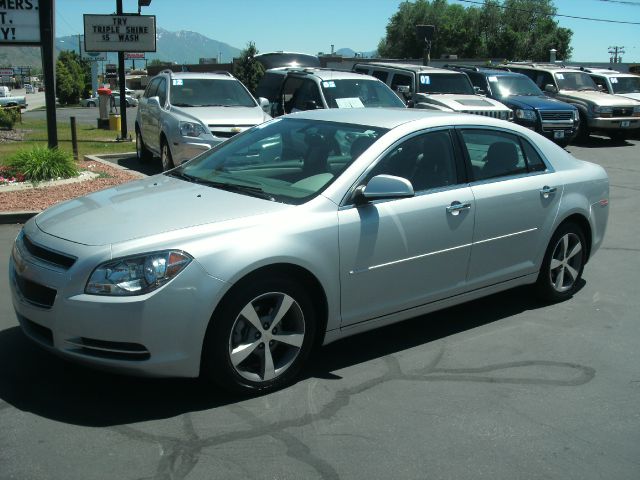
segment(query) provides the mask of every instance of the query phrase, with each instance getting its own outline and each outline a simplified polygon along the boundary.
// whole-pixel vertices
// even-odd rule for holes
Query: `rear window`
[[[397,107],[402,109],[405,105],[385,84],[377,80],[363,79],[344,79],[342,80],[321,81],[321,87],[326,101],[329,108]]]
[[[172,78],[171,83],[171,104],[175,106],[189,107],[212,106],[233,106],[252,107],[256,106],[255,101],[239,81],[235,80],[208,78],[190,79]]]

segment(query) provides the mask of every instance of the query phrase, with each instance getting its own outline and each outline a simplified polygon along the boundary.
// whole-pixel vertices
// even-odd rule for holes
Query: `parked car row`
[[[99,96],[96,95],[86,99],[81,99],[80,105],[84,107],[97,107],[99,104]],[[120,93],[112,93],[110,96],[110,103],[112,107],[120,108]],[[134,97],[128,94],[125,97],[126,105],[128,108],[138,106],[138,100]]]

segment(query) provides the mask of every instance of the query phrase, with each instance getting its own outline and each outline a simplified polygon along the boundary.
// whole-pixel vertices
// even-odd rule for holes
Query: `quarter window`
[[[146,90],[144,94],[144,98],[150,98],[157,95],[157,88],[160,81],[160,78],[156,78],[151,81]]]
[[[295,93],[299,89],[302,84],[303,80],[301,78],[293,77],[288,77],[284,84],[282,96],[282,102],[284,109],[284,113],[291,113],[291,111],[294,106],[293,102]]]
[[[388,72],[386,71],[379,71],[377,70],[372,72],[372,76],[386,83],[386,82],[388,78]]]
[[[166,82],[164,78],[161,78],[158,87],[156,95],[160,98],[159,99],[160,106],[164,107],[166,103],[167,95],[167,89]]]
[[[410,77],[412,76],[395,73],[393,77],[391,84],[391,89],[395,91],[398,86],[411,86],[412,82]]]

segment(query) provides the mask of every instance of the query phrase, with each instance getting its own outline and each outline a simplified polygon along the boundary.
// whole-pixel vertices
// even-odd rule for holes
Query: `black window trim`
[[[456,125],[454,128],[456,132],[464,160],[467,176],[468,185],[480,185],[514,179],[552,173],[555,171],[545,156],[535,144],[529,141],[520,134],[514,131],[492,126],[468,125]],[[483,130],[496,131],[505,134],[511,135],[517,138],[524,157],[527,170],[526,172],[489,178],[483,179],[474,179],[470,158],[463,139],[462,130]],[[530,171],[529,166],[524,147],[521,143],[525,141],[537,152],[546,168],[543,170]]]

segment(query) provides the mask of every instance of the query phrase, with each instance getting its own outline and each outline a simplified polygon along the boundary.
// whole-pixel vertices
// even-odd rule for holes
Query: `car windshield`
[[[249,107],[255,107],[257,104],[241,83],[235,80],[203,78],[189,79],[173,78],[171,82],[170,96],[172,105],[186,107],[211,106],[223,106],[230,107],[234,106]]]
[[[363,152],[388,130],[375,127],[303,119],[281,118],[253,128],[237,136],[167,173],[181,179],[243,194],[294,205],[301,204],[316,196],[330,184]]]
[[[521,76],[489,76],[489,80],[492,87],[497,87],[497,91],[500,96],[520,95],[533,96],[539,96],[544,94],[542,92],[532,80],[527,77]]]
[[[437,94],[460,94],[471,95],[475,94],[472,84],[466,75],[453,73],[449,74],[423,74],[419,74],[419,86],[418,90],[420,93]]]
[[[596,85],[588,74],[581,72],[557,72],[555,75],[559,90],[575,90],[579,91],[586,90],[593,90],[597,91]]]
[[[326,101],[329,108],[355,108],[396,107],[401,108],[405,107],[404,103],[383,83],[377,80],[359,79],[343,79],[339,80],[321,81],[321,87]]]
[[[640,93],[640,77],[610,77],[610,80],[613,91],[613,93],[617,94],[636,93]]]

